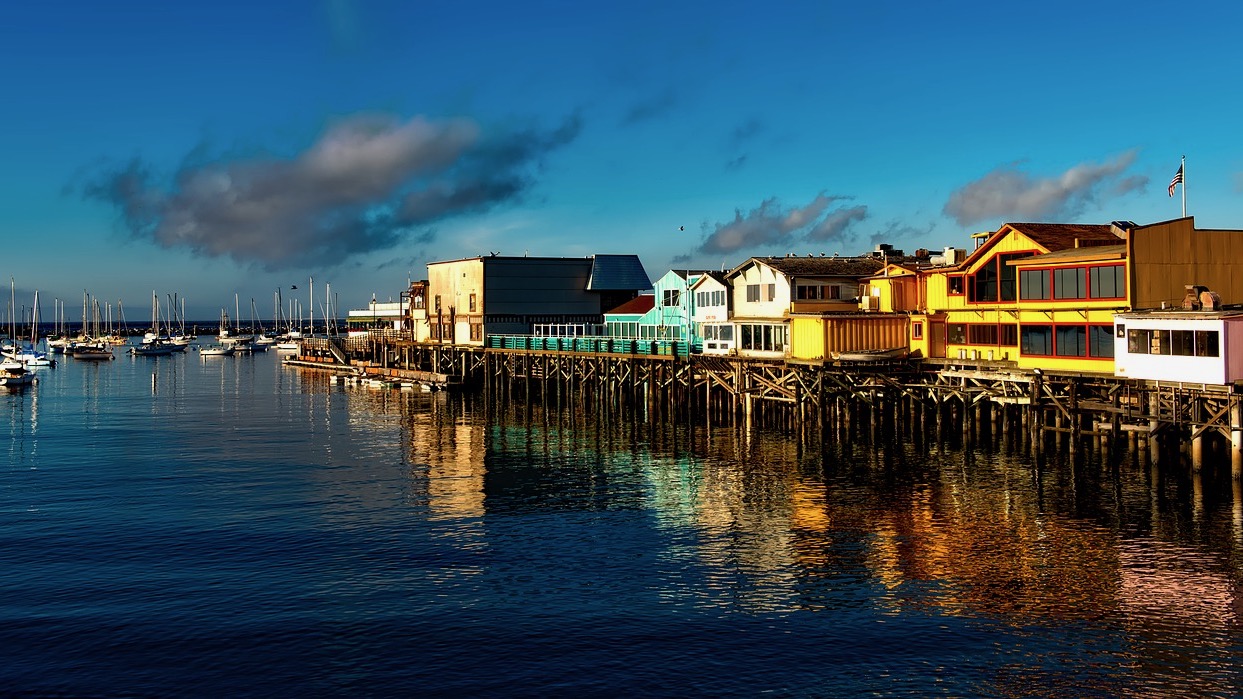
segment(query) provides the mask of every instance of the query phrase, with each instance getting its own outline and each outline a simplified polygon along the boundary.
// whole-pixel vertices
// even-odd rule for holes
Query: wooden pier
[[[1192,470],[1229,461],[1233,478],[1243,479],[1243,396],[1234,385],[1153,382],[1089,373],[1063,374],[1018,370],[1011,361],[907,359],[854,362],[802,362],[691,354],[673,343],[628,341],[588,342],[583,338],[537,338],[523,343],[489,340],[487,347],[414,342],[393,335],[347,340],[340,338],[307,340],[290,364],[334,371],[430,380],[481,390],[498,401],[562,401],[573,395],[605,411],[642,410],[647,419],[691,426],[746,425],[773,427],[826,438],[844,426],[867,426],[874,431],[919,429],[926,435],[957,431],[973,439],[985,434],[1020,434],[1032,452],[1098,445],[1105,450],[1124,441],[1154,463],[1186,457]]]

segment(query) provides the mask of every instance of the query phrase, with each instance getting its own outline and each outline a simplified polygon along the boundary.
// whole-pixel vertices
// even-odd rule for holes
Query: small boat
[[[277,350],[281,352],[296,352],[299,348],[299,343],[296,341],[284,341],[286,342],[281,342],[274,345]]]
[[[151,341],[145,342],[131,348],[131,354],[142,356],[167,356],[178,350],[172,343],[166,340],[155,339]]]
[[[235,354],[235,348],[230,346],[218,345],[210,345],[200,348],[200,355],[204,357],[215,356],[231,356]]]
[[[8,388],[12,388],[24,386],[32,384],[35,379],[35,374],[28,371],[23,363],[11,360],[0,362],[0,387]]]
[[[68,351],[73,358],[81,360],[112,360],[114,357],[111,349],[108,345],[93,343],[78,343],[71,346]]]

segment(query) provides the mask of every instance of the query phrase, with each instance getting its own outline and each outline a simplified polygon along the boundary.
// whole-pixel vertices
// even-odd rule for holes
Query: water
[[[859,696],[1235,696],[1242,695],[1243,497],[1218,470],[1194,481],[1178,468],[1150,469],[1131,455],[1039,464],[1015,445],[939,445],[934,442],[804,445],[785,435],[725,428],[688,433],[645,421],[610,420],[580,406],[489,406],[477,398],[343,386],[318,373],[283,368],[274,352],[247,357],[127,357],[110,363],[61,362],[27,392],[0,395],[9,436],[7,465],[0,474],[0,694],[11,696]]]

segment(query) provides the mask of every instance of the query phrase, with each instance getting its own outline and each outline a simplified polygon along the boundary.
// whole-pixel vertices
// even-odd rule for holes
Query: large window
[[[1086,326],[1055,326],[1055,356],[1072,357],[1082,357],[1087,356],[1087,331]]]
[[[1125,271],[1123,265],[1111,265],[1109,266],[1093,267],[1089,269],[1090,294],[1091,298],[1098,299],[1123,298],[1126,296],[1125,283]]]
[[[1022,270],[1020,274],[1021,298],[1025,300],[1042,300],[1050,298],[1050,274],[1048,269],[1039,269],[1037,270]]]
[[[1158,329],[1131,329],[1127,331],[1128,352],[1132,354],[1142,354],[1211,357],[1219,357],[1219,331],[1166,330]]]
[[[1020,351],[1025,355],[1040,355],[1049,356],[1053,354],[1053,326],[1047,325],[1023,325],[1020,329]]]
[[[1053,270],[1054,299],[1082,299],[1087,297],[1086,274],[1086,268],[1061,268]]]
[[[1005,253],[996,255],[979,268],[969,279],[969,300],[976,302],[1016,301],[1018,295],[1017,269],[1008,263],[1015,260],[1032,256],[1029,251],[1019,253]]]
[[[746,298],[747,302],[758,302],[760,299],[760,284],[748,284],[746,287]]]
[[[968,344],[993,345],[998,345],[998,326],[991,324],[970,324],[968,327]]]
[[[1069,357],[1114,358],[1113,329],[1112,325],[1058,325],[1023,325],[1020,330],[1020,349],[1023,355]]]
[[[1114,347],[1114,339],[1111,326],[1093,325],[1089,327],[1089,354],[1094,357],[1111,358],[1115,356]]]
[[[786,339],[788,328],[784,325],[760,324],[739,324],[739,348],[745,350],[770,351],[784,352],[787,344]]]

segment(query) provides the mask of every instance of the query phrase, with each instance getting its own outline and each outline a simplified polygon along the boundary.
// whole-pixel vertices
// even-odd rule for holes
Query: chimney
[[[1182,303],[1182,310],[1201,310],[1201,294],[1208,291],[1207,287],[1196,285],[1185,285],[1186,293]]]

